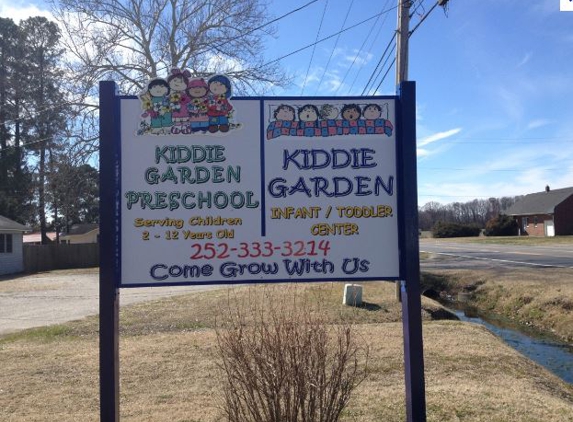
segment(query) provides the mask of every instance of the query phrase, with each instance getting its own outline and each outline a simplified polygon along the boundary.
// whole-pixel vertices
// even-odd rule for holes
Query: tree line
[[[100,80],[116,80],[122,94],[139,94],[150,79],[166,76],[172,68],[189,69],[194,77],[207,77],[214,74],[226,74],[233,80],[234,92],[239,95],[261,95],[275,86],[284,86],[291,80],[282,72],[277,62],[264,63],[264,38],[274,34],[265,2],[256,0],[112,0],[104,2],[97,0],[52,0],[50,4],[54,22],[39,16],[16,22],[9,18],[0,18],[0,215],[41,230],[43,243],[50,242],[46,234],[49,230],[63,231],[75,223],[98,223],[98,172],[97,168],[99,133],[98,89]]]
[[[443,205],[437,202],[428,202],[424,206],[420,207],[418,213],[420,230],[426,231],[431,230],[438,223],[455,223],[465,225],[474,225],[480,228],[484,228],[487,222],[497,217],[519,200],[523,196],[508,197],[483,199],[475,199],[464,203],[460,202],[454,202],[449,204]]]
[[[41,229],[43,242],[47,242],[48,220],[54,221],[50,225],[57,228],[77,222],[97,222],[98,214],[98,177],[97,170],[88,164],[75,162],[68,152],[65,139],[66,129],[72,110],[67,102],[63,85],[63,70],[59,65],[64,52],[59,43],[60,37],[57,25],[43,17],[32,17],[17,24],[8,18],[0,18],[0,215]]]

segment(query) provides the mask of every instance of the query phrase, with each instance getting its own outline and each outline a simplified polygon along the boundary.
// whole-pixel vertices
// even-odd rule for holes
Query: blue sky
[[[548,185],[553,189],[573,186],[573,105],[573,12],[559,12],[559,0],[450,0],[447,13],[437,7],[418,28],[410,39],[409,76],[417,85],[418,182],[419,206],[433,200],[444,204],[481,198],[521,195],[541,191]],[[288,54],[385,11],[389,12],[307,49],[281,60],[282,67],[294,77],[294,83],[286,89],[274,88],[271,95],[361,95],[396,27],[396,0],[318,0],[303,9],[277,22],[277,37],[269,41],[265,57],[270,61]],[[0,0],[0,15],[18,19],[17,9],[29,8],[21,17],[47,9],[41,3]],[[277,17],[306,4],[312,0],[273,1],[269,2],[271,14]],[[412,29],[432,7],[436,0],[414,0]],[[393,67],[375,92],[382,94],[395,94],[395,72]],[[374,93],[382,78],[374,76],[369,93]]]

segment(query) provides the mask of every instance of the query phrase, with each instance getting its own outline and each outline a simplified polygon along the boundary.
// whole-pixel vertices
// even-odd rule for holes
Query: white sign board
[[[218,102],[227,108],[221,120],[206,107],[193,114],[193,103],[164,107],[152,98],[120,98],[121,137],[120,240],[121,286],[236,283],[305,280],[397,279],[399,275],[395,113],[395,98],[370,97],[352,98],[223,98]]]

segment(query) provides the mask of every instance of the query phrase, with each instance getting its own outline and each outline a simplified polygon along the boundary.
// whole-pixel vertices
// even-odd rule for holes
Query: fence
[[[99,244],[94,243],[92,244],[61,244],[39,245],[24,245],[24,268],[25,272],[30,273],[60,269],[95,267],[99,266]]]

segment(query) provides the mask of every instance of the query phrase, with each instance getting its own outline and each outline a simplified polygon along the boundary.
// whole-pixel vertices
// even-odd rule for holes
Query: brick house
[[[17,273],[24,271],[23,246],[23,233],[31,229],[5,217],[0,216],[0,275],[3,275]]]
[[[521,235],[540,236],[573,235],[573,187],[551,190],[547,185],[545,191],[526,195],[519,201],[509,208],[503,213],[515,218],[519,226]]]

